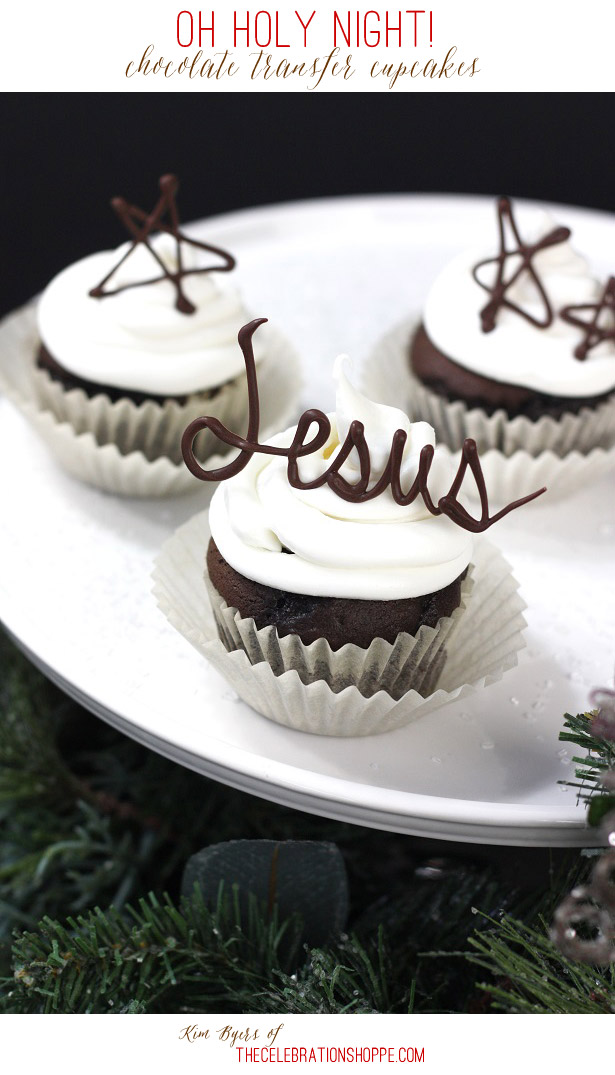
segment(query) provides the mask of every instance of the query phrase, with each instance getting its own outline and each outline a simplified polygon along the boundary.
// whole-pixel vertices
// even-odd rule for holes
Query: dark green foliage
[[[85,916],[67,920],[66,927],[45,917],[36,933],[23,933],[14,946],[15,969],[14,984],[7,998],[7,1010],[33,1012],[186,1011],[186,996],[197,1011],[248,1011],[254,991],[273,976],[279,968],[277,954],[281,941],[293,928],[290,922],[279,927],[275,913],[265,922],[254,901],[242,921],[236,891],[229,899],[221,892],[215,908],[209,911],[197,891],[193,899],[177,907],[166,896],[159,900],[152,894],[134,906],[127,905],[122,914],[113,909],[105,913],[98,909]]]
[[[601,1014],[615,1012],[615,967],[595,967],[568,960],[558,952],[548,938],[545,926],[537,928],[511,918],[505,918],[495,930],[482,932],[470,938],[469,943],[474,953],[467,957],[474,964],[489,972],[493,980],[482,986],[487,992],[494,1007],[513,1013],[558,1014]]]
[[[559,738],[562,742],[571,742],[583,752],[572,759],[576,766],[575,772],[576,780],[569,782],[569,786],[576,788],[579,798],[587,801],[597,793],[600,794],[600,781],[607,771],[615,767],[615,742],[609,742],[594,735],[592,729],[592,712],[572,716],[566,713],[564,723],[565,731],[560,733]]]
[[[8,1012],[268,1012],[549,1011],[606,1011],[613,1002],[613,973],[573,965],[555,953],[539,915],[548,923],[555,905],[588,872],[587,860],[556,854],[550,873],[522,852],[482,855],[477,849],[449,848],[447,861],[426,862],[426,843],[291,811],[212,783],[157,756],[87,714],[39,675],[8,641],[0,636],[0,979],[1,1009]],[[181,874],[190,855],[208,860],[208,845],[237,840],[324,841],[338,845],[348,874],[350,899],[348,933],[332,936],[326,947],[303,947],[300,915],[281,921],[278,907],[260,905],[243,890],[202,874],[203,886],[180,900]],[[563,737],[580,747],[578,780],[587,796],[611,761],[610,746],[592,737],[589,716],[569,717]],[[345,917],[344,893],[338,888],[332,918],[333,935]],[[287,910],[300,910],[302,900],[288,900]]]
[[[615,796],[611,794],[595,795],[588,807],[587,818],[589,824],[595,827],[599,825],[604,817],[612,811],[615,811]]]
[[[199,890],[176,907],[167,895],[160,899],[152,895],[120,913],[96,911],[63,924],[45,918],[35,933],[22,933],[14,946],[15,973],[5,1001],[7,1011],[106,1012],[112,1010],[211,1012],[217,1011],[322,1013],[349,1012],[407,1012],[411,1010],[434,1010],[431,988],[450,989],[449,970],[443,961],[424,966],[419,954],[422,940],[441,937],[462,942],[475,924],[468,898],[493,886],[478,874],[469,879],[458,869],[437,885],[439,909],[425,931],[425,910],[434,896],[434,882],[420,881],[397,911],[388,928],[381,924],[373,930],[371,912],[350,937],[343,935],[327,949],[300,949],[301,921],[292,919],[279,924],[276,910],[268,917],[251,897],[246,910],[235,888],[230,892],[221,887],[214,905],[206,905]],[[463,961],[456,960],[460,974],[466,976],[466,991],[472,977]],[[447,905],[454,909],[449,923],[440,918]],[[454,899],[461,885],[466,895]]]

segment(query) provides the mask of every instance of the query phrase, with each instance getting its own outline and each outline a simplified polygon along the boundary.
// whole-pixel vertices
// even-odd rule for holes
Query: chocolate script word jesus
[[[314,408],[308,409],[300,416],[292,442],[288,448],[259,443],[260,407],[252,338],[255,332],[268,319],[260,318],[252,321],[239,331],[238,341],[244,357],[248,385],[249,415],[247,436],[243,437],[229,430],[214,416],[204,416],[196,419],[186,429],[182,438],[182,454],[187,467],[199,479],[205,481],[223,481],[240,473],[255,453],[287,457],[288,461],[287,473],[289,484],[295,489],[314,489],[327,484],[337,496],[349,502],[362,503],[377,497],[390,487],[393,498],[400,505],[408,505],[420,496],[429,512],[435,516],[444,514],[460,527],[475,533],[483,531],[514,509],[534,499],[546,491],[545,487],[509,504],[493,516],[489,514],[488,495],[476,444],[472,439],[465,439],[457,472],[448,492],[434,504],[428,488],[428,481],[434,455],[434,447],[426,444],[420,452],[417,474],[410,488],[405,493],[401,486],[401,467],[407,433],[399,428],[393,435],[390,453],[382,474],[370,488],[371,462],[363,423],[357,420],[351,422],[347,436],[331,465],[312,481],[302,481],[297,460],[321,450],[331,434],[331,423],[326,413]],[[194,454],[194,440],[203,429],[209,429],[224,445],[240,449],[239,455],[227,465],[209,471],[202,468]],[[472,517],[457,498],[468,468],[474,478],[481,505],[480,518]],[[339,470],[354,449],[358,453],[361,477],[353,484],[343,478]],[[311,440],[307,438],[313,425],[318,428]]]

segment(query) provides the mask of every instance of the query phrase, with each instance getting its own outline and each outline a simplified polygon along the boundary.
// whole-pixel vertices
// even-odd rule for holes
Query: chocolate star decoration
[[[176,309],[184,314],[195,313],[195,307],[185,295],[182,286],[182,280],[189,275],[218,271],[231,271],[235,265],[235,259],[222,249],[185,236],[180,230],[178,213],[175,198],[179,184],[175,175],[163,175],[159,180],[160,198],[149,214],[120,197],[114,198],[111,203],[113,209],[134,240],[118,262],[97,286],[89,292],[91,297],[103,298],[134,287],[146,286],[167,278],[173,285],[176,292]],[[140,243],[144,245],[160,268],[162,274],[111,289],[106,286]],[[149,241],[155,230],[171,234],[176,241],[176,251],[177,271],[170,271]],[[182,243],[186,243],[219,256],[224,264],[190,269],[184,268],[182,262]]]
[[[520,235],[513,214],[512,207],[508,198],[502,196],[497,205],[500,243],[499,253],[496,257],[482,261],[473,268],[474,280],[492,296],[481,312],[482,332],[490,332],[495,328],[498,311],[502,308],[507,308],[523,317],[537,328],[547,328],[552,324],[554,316],[549,299],[532,261],[538,252],[565,241],[570,236],[570,229],[561,226],[554,229],[533,244],[524,243]],[[544,306],[544,315],[542,319],[535,317],[507,297],[508,290],[524,273],[531,277]],[[496,264],[498,268],[495,283],[491,287],[482,282],[478,276],[478,272],[483,266]],[[520,258],[521,262],[506,280],[505,271],[507,260],[511,257]],[[506,249],[506,224],[508,224],[516,243],[513,249]]]
[[[560,317],[568,323],[582,329],[584,334],[582,339],[573,352],[575,357],[580,360],[584,360],[590,350],[602,342],[608,340],[615,341],[615,277],[610,277],[598,302],[591,304],[568,305],[560,311]],[[583,312],[587,311],[593,312],[593,316],[588,322],[581,318],[575,311]],[[611,324],[605,324],[603,316],[601,325],[599,320],[604,313]]]

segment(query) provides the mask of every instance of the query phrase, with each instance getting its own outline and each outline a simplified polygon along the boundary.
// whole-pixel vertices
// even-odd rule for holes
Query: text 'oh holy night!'
[[[374,10],[362,11],[336,11],[320,15],[317,8],[311,11],[282,12],[265,10],[224,12],[183,10],[177,13],[176,28],[177,43],[183,48],[194,46],[216,48],[217,39],[238,48],[245,47],[270,48],[311,47],[311,36],[328,29],[332,47],[373,48],[433,46],[433,12],[429,9],[415,9],[379,12]],[[325,17],[329,26],[324,26]]]

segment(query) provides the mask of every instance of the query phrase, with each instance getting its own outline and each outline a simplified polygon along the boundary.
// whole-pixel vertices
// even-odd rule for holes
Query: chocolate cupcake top
[[[498,201],[498,235],[490,245],[463,252],[444,268],[430,288],[424,307],[423,321],[428,337],[438,350],[466,369],[493,380],[529,388],[537,392],[558,397],[595,397],[615,389],[615,338],[612,305],[601,303],[605,292],[604,281],[596,280],[584,259],[571,247],[568,228],[559,226],[545,214],[526,230],[518,227],[508,198]],[[597,314],[598,333],[590,338],[591,348],[583,347],[584,323],[590,323]]]
[[[53,359],[69,372],[86,381],[159,396],[188,394],[215,387],[243,373],[243,359],[236,346],[237,332],[249,316],[227,274],[235,260],[225,252],[188,238],[180,230],[174,198],[178,181],[166,175],[160,181],[161,197],[150,215],[116,198],[112,204],[133,239],[116,249],[95,253],[67,267],[49,283],[38,306],[38,325],[43,344]]]

